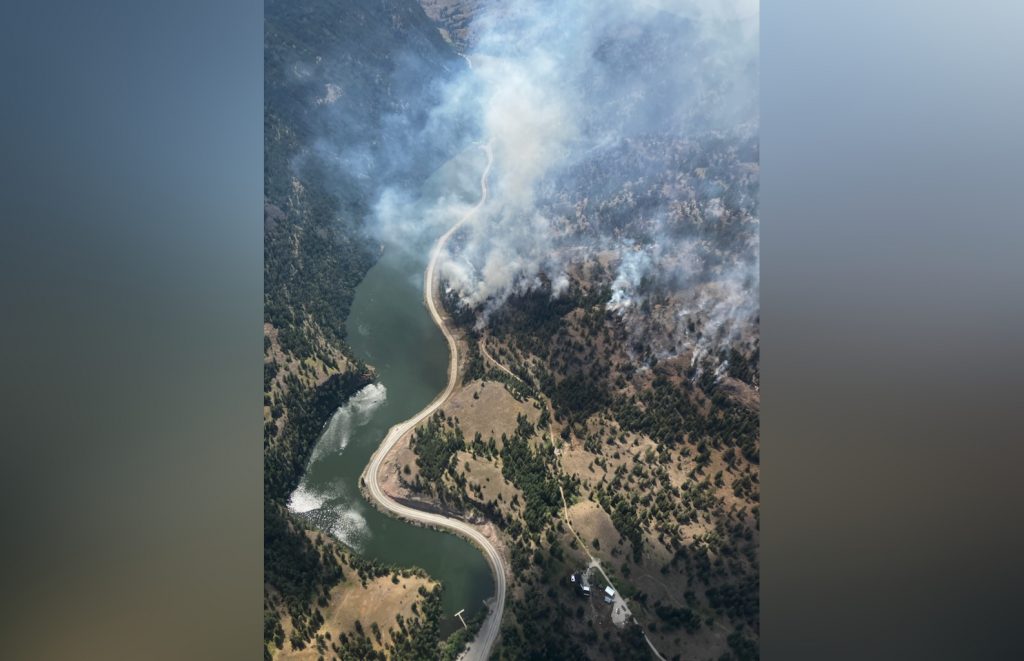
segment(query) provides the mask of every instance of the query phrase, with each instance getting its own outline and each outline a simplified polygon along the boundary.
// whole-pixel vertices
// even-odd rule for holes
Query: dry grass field
[[[416,616],[413,604],[423,605],[424,599],[419,592],[421,587],[429,591],[436,587],[436,582],[423,576],[392,574],[367,580],[363,584],[355,568],[342,558],[341,565],[346,578],[329,590],[327,606],[320,608],[324,621],[315,634],[329,641],[337,641],[340,634],[355,634],[357,619],[365,634],[371,641],[375,649],[380,650],[394,642],[390,631],[397,626],[396,617],[401,616],[407,621]],[[295,649],[286,641],[282,650],[271,646],[274,658],[284,660],[316,660],[320,655],[314,642],[300,651]],[[292,632],[291,618],[285,613],[281,621],[287,641]],[[328,537],[316,532],[307,532],[312,541],[319,537],[322,543],[337,546]],[[381,631],[381,639],[378,643],[372,632],[374,624]]]
[[[518,415],[525,414],[532,424],[539,418],[540,412],[533,402],[522,402],[515,399],[501,383],[490,381],[475,380],[463,385],[444,406],[444,412],[448,415],[456,417],[467,439],[471,439],[478,431],[485,440],[492,435],[500,442],[501,433],[511,434],[515,428]]]

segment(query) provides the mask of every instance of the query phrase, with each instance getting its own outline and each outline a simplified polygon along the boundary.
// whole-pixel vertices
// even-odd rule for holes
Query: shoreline
[[[471,641],[461,658],[467,660],[487,659],[497,639],[504,608],[506,588],[506,568],[503,558],[492,540],[477,526],[443,514],[417,509],[397,500],[381,487],[380,472],[389,453],[407,435],[442,406],[454,392],[459,380],[459,363],[458,340],[446,324],[437,298],[439,289],[435,281],[437,261],[447,242],[486,202],[488,193],[487,182],[493,161],[490,145],[483,145],[488,160],[480,179],[481,196],[478,202],[438,239],[432,249],[424,277],[424,301],[434,322],[442,332],[449,346],[448,380],[446,388],[425,407],[410,418],[391,427],[360,476],[360,489],[367,501],[380,510],[414,523],[456,533],[467,539],[483,553],[491,568],[495,581],[495,595],[490,599],[493,603],[475,638]],[[482,528],[494,534],[489,523]]]

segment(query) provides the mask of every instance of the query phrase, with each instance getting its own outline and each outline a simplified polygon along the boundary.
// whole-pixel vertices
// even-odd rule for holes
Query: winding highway
[[[438,260],[450,238],[477,213],[487,200],[488,192],[487,182],[493,159],[490,144],[482,146],[488,158],[480,179],[480,197],[478,202],[470,209],[437,240],[431,252],[424,278],[424,299],[431,316],[446,338],[450,354],[447,386],[431,403],[409,419],[392,427],[364,470],[362,478],[367,494],[382,510],[411,521],[449,530],[464,536],[482,550],[494,574],[496,591],[493,604],[475,639],[470,643],[462,658],[467,661],[482,661],[488,658],[498,636],[506,596],[506,569],[502,557],[492,542],[476,528],[462,521],[435,513],[426,512],[398,503],[385,493],[380,485],[379,476],[385,457],[400,439],[436,412],[452,394],[458,382],[458,343],[439,310],[439,287],[436,274]]]

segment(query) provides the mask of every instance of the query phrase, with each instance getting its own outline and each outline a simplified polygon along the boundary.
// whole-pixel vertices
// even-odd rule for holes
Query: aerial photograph
[[[263,323],[264,659],[636,659],[738,661],[760,658],[759,8],[757,0],[264,0],[264,313]]]

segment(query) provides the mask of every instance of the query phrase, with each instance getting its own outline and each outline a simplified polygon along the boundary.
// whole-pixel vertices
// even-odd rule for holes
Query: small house
[[[578,583],[581,593],[585,596],[589,597],[591,594],[591,586],[589,580],[589,569],[580,575]]]

